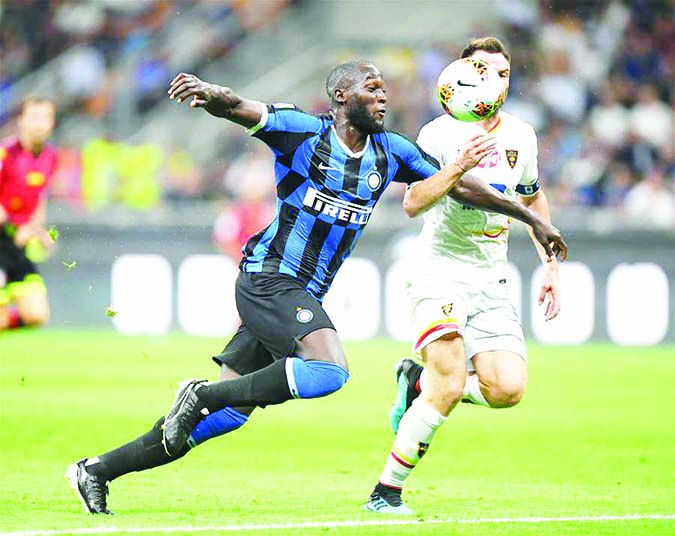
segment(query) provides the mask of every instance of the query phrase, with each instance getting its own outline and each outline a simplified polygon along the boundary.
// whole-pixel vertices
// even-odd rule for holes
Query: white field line
[[[433,525],[450,524],[498,524],[521,523],[531,524],[550,523],[599,522],[653,520],[675,520],[675,514],[628,514],[619,515],[561,517],[484,518],[468,519],[451,518],[441,519],[383,519],[360,521],[332,521],[276,524],[255,524],[214,526],[150,527],[124,528],[110,527],[80,528],[53,530],[35,530],[0,533],[0,536],[47,536],[70,535],[109,534],[174,533],[223,532],[236,532],[270,530],[289,530],[311,528],[339,528],[395,526]]]

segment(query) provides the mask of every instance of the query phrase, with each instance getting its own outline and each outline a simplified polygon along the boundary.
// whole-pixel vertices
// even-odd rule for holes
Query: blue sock
[[[220,436],[237,429],[245,424],[249,417],[229,406],[210,414],[197,425],[188,439],[188,445],[192,448],[210,439]]]
[[[321,361],[308,361],[295,357],[287,357],[286,362],[286,375],[290,391],[294,398],[314,398],[326,396],[340,389],[349,379],[349,373],[339,365]]]

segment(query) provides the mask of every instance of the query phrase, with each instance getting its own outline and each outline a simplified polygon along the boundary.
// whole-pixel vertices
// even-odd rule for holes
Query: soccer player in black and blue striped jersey
[[[71,464],[66,475],[89,513],[108,513],[106,499],[108,482],[126,473],[151,468],[178,459],[196,445],[241,427],[255,407],[279,404],[294,398],[319,398],[339,390],[349,378],[347,361],[336,330],[321,303],[342,263],[353,250],[385,188],[393,181],[411,184],[423,180],[420,195],[447,193],[469,205],[505,213],[529,223],[548,252],[561,241],[559,233],[522,205],[507,198],[464,173],[492,151],[495,142],[493,136],[476,136],[465,145],[456,162],[443,168],[408,138],[384,128],[387,99],[383,78],[377,68],[369,62],[351,62],[337,66],[328,76],[326,87],[330,104],[329,114],[312,116],[289,104],[266,104],[240,97],[230,89],[201,81],[194,75],[181,73],[171,82],[169,97],[244,126],[250,134],[267,144],[276,156],[277,208],[273,222],[250,239],[244,249],[235,291],[236,303],[242,324],[222,353],[213,358],[221,367],[220,381],[187,380],[181,384],[172,408],[148,433],[108,453]]]

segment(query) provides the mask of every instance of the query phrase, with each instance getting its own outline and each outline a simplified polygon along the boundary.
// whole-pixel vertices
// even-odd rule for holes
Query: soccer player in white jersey
[[[398,396],[390,415],[392,427],[397,434],[379,481],[366,504],[366,509],[382,513],[411,514],[411,510],[401,500],[401,491],[405,480],[428,448],[434,434],[460,400],[494,408],[512,407],[522,399],[527,383],[526,349],[519,316],[508,295],[506,273],[509,218],[495,213],[488,213],[462,205],[441,191],[430,191],[419,182],[408,189],[402,205],[410,218],[424,213],[424,224],[417,241],[417,254],[408,289],[413,311],[414,351],[426,363],[424,368],[410,359],[401,360],[397,371]],[[445,165],[454,162],[462,168],[460,149],[472,135],[487,132],[496,139],[495,151],[481,160],[470,172],[508,196],[518,198],[550,223],[549,206],[538,179],[536,134],[531,126],[506,112],[499,111],[489,119],[475,123],[460,122],[448,115],[438,117],[422,127],[417,141],[421,148]],[[499,39],[489,37],[471,40],[460,56],[483,60],[497,69],[504,86],[504,99],[509,89],[510,56]],[[557,259],[548,256],[535,240],[535,245],[545,269],[539,304],[546,302],[544,314],[547,321],[555,318],[560,309],[560,289]]]

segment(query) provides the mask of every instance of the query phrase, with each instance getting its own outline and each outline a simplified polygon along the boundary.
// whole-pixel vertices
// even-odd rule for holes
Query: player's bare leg
[[[506,408],[514,406],[520,402],[526,390],[528,376],[526,361],[516,353],[505,351],[478,352],[473,358],[476,371],[477,382],[481,393],[491,408]]]
[[[395,440],[378,483],[366,504],[366,509],[380,513],[403,514],[413,513],[401,500],[400,496],[404,482],[419,461],[426,452],[435,433],[462,397],[466,375],[466,361],[463,340],[457,333],[450,333],[429,344],[420,351],[425,364],[425,383],[421,394],[406,412],[400,422]]]

